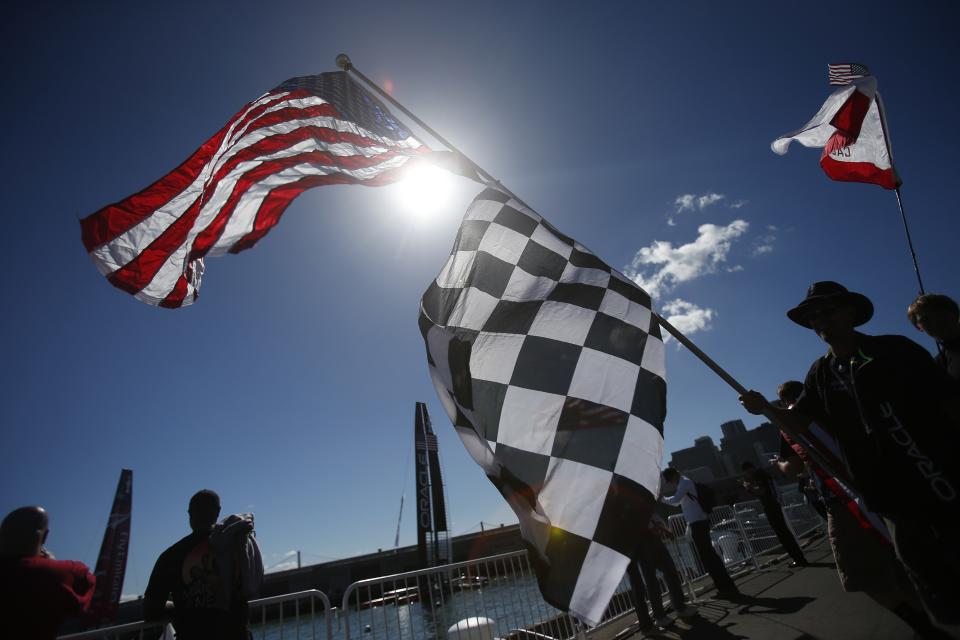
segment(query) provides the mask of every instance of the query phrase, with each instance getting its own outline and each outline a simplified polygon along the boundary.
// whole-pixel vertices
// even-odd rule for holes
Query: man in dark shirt
[[[48,518],[44,508],[33,506],[19,508],[8,514],[0,526],[0,618],[4,636],[21,640],[53,640],[64,620],[69,617],[79,617],[89,606],[94,593],[95,579],[83,562],[56,560],[43,546],[49,533]]]
[[[179,640],[249,640],[248,600],[239,583],[236,572],[225,566],[233,560],[233,568],[238,567],[253,523],[241,523],[241,535],[235,536],[227,549],[218,544],[215,528],[220,511],[219,495],[210,490],[201,490],[191,498],[188,511],[192,532],[162,553],[155,564],[144,598],[144,615],[147,620],[172,620]]]
[[[917,329],[935,339],[940,344],[940,350],[935,360],[943,367],[954,380],[960,383],[960,308],[955,301],[947,296],[939,294],[925,294],[918,297],[908,308],[907,316]]]
[[[771,415],[799,432],[815,421],[837,440],[855,490],[863,497],[867,506],[883,517],[893,538],[896,552],[932,616],[944,624],[960,623],[960,556],[957,542],[960,537],[960,480],[954,459],[960,448],[960,404],[955,385],[924,348],[901,336],[869,336],[854,330],[872,317],[873,305],[864,295],[851,292],[836,282],[813,283],[802,303],[786,313],[792,321],[815,332],[831,349],[812,365],[804,383],[804,392],[790,412],[773,406],[754,390],[743,395],[740,400],[750,413]]]
[[[755,467],[751,462],[745,462],[740,466],[743,473],[742,485],[749,493],[758,498],[765,513],[769,525],[793,561],[790,566],[807,566],[808,562],[794,536],[787,524],[780,503],[778,493],[771,477],[764,471]]]

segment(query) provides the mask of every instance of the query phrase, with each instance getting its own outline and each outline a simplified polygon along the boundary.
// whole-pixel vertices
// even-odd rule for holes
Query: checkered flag
[[[664,347],[648,295],[577,242],[557,231],[542,217],[497,189],[488,188],[473,201],[463,220],[450,258],[422,298],[420,320],[432,379],[444,407],[467,449],[517,513],[545,600],[592,625],[598,623],[627,566],[630,555],[652,509],[659,486],[666,398]]]

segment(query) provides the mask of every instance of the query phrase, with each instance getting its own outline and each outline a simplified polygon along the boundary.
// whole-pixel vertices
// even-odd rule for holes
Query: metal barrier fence
[[[543,601],[525,550],[474,560],[355,582],[345,590],[341,610],[332,609],[326,595],[314,589],[250,602],[253,636],[260,640],[312,639],[341,640],[448,640],[448,630],[465,620],[473,618],[472,625],[463,624],[449,637],[453,640],[481,640],[487,637],[480,628],[482,618],[489,618],[491,636],[508,640],[585,640],[586,632],[574,619]],[[731,573],[760,567],[760,557],[772,554],[780,546],[758,500],[715,507],[710,514],[712,544]],[[706,572],[690,538],[683,515],[673,515],[667,521],[675,536],[665,542],[693,602]],[[140,622],[60,637],[60,640],[154,640],[163,632],[163,624]],[[798,538],[823,525],[821,518],[804,501],[801,493],[785,491],[781,500],[788,525]],[[591,633],[635,612],[629,581],[623,578],[600,623]],[[661,581],[661,593],[667,594],[666,585]]]
[[[731,573],[746,569],[760,567],[760,556],[769,555],[783,547],[766,520],[768,519],[758,499],[729,505],[721,505],[714,508],[710,515],[711,540],[715,550]],[[669,517],[668,523],[674,535],[673,544],[668,546],[683,580],[693,599],[696,590],[694,583],[708,575],[692,542],[684,517],[678,514]],[[782,507],[788,527],[799,538],[822,526],[823,521],[813,508],[808,505],[798,491],[786,491],[781,496]]]
[[[549,605],[542,598],[525,550],[475,560],[359,581],[349,586],[343,596],[340,618],[345,639],[394,640],[448,639],[448,630],[464,619],[475,618],[472,626],[461,625],[449,636],[457,640],[478,640],[487,637],[479,628],[482,623],[493,636],[510,640],[533,638],[553,638],[561,640],[582,637],[582,632],[571,617]],[[494,622],[488,626],[476,618],[489,618]]]
[[[308,590],[299,592],[255,600],[249,602],[252,635],[255,640],[334,640],[332,615],[333,611],[328,598],[323,592],[316,590]],[[165,623],[141,621],[61,636],[57,640],[153,640],[173,637]]]

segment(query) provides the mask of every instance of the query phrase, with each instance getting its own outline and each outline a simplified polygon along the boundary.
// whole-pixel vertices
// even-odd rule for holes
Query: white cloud
[[[624,270],[625,274],[633,280],[653,297],[670,290],[679,283],[689,281],[704,275],[716,272],[719,266],[726,261],[732,242],[747,232],[749,225],[746,221],[738,219],[725,226],[719,226],[712,224],[703,224],[698,229],[698,237],[692,242],[676,247],[669,241],[654,241],[650,246],[639,249],[629,266]]]
[[[673,217],[669,216],[667,218],[667,225],[670,226],[676,226],[676,222],[674,221]]]
[[[677,197],[674,204],[675,208],[677,212],[702,210],[725,199],[726,195],[715,193],[708,193],[698,196],[694,194],[684,194]]]
[[[756,238],[754,244],[753,255],[756,256],[771,253],[774,249],[774,244],[777,238],[778,227],[772,225],[768,225],[765,232]]]
[[[738,199],[738,200],[729,204],[728,207],[732,209],[738,209],[749,204],[749,200]]]
[[[680,212],[687,210],[693,210],[696,198],[696,196],[692,194],[687,194],[676,197],[675,206],[677,211]]]
[[[697,332],[710,329],[710,323],[713,318],[715,311],[708,308],[703,308],[693,303],[677,298],[666,303],[662,306],[661,311],[668,322],[685,335],[690,335]],[[665,332],[664,342],[670,341],[671,336]]]
[[[726,268],[726,272],[730,273],[734,273],[743,271],[744,269],[742,265],[736,265]]]
[[[698,197],[697,202],[698,208],[701,210],[724,199],[726,195],[714,193],[709,193]]]

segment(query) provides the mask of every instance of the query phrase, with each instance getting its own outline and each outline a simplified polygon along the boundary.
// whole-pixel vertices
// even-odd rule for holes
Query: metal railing
[[[768,521],[759,499],[729,505],[721,505],[714,508],[710,515],[711,540],[715,550],[731,573],[760,568],[762,556],[770,556],[783,548]],[[690,537],[684,516],[678,514],[669,517],[668,523],[674,535],[673,544],[668,546],[679,571],[693,600],[698,589],[696,583],[706,577],[707,573]],[[782,493],[781,500],[784,514],[789,528],[797,539],[824,525],[823,521],[813,508],[806,504],[801,494],[795,490]]]
[[[333,611],[328,597],[322,592],[315,589],[254,600],[249,602],[252,635],[255,640],[334,640],[332,617]],[[57,640],[154,640],[168,633],[165,622],[149,622],[141,621],[59,636]]]
[[[507,640],[584,640],[588,634],[572,617],[544,602],[525,550],[355,582],[345,590],[340,610],[333,609],[325,593],[313,590],[256,600],[250,603],[253,637],[260,640],[315,639],[343,640],[484,640],[490,636]],[[715,507],[710,514],[713,546],[732,574],[756,569],[780,547],[758,500]],[[689,592],[691,601],[708,586],[705,570],[687,532],[686,522],[680,514],[667,520],[675,536],[664,541]],[[62,637],[58,640],[152,640],[162,633],[164,624],[137,622]],[[787,523],[798,538],[823,525],[822,520],[798,492],[788,492],[781,496]],[[599,624],[590,634],[635,612],[629,580],[623,578]],[[452,629],[465,619],[474,621]],[[669,593],[661,580],[661,594]]]
[[[479,640],[486,637],[479,629],[453,628],[459,621],[469,618],[490,618],[493,624],[483,622],[495,637],[513,640],[538,637],[562,640],[581,637],[583,632],[571,617],[546,603],[541,596],[534,573],[529,563],[526,550],[479,559],[359,581],[349,586],[344,593],[340,614],[345,639],[358,638],[373,640],[419,640],[427,638],[446,640],[450,630],[453,640]]]

